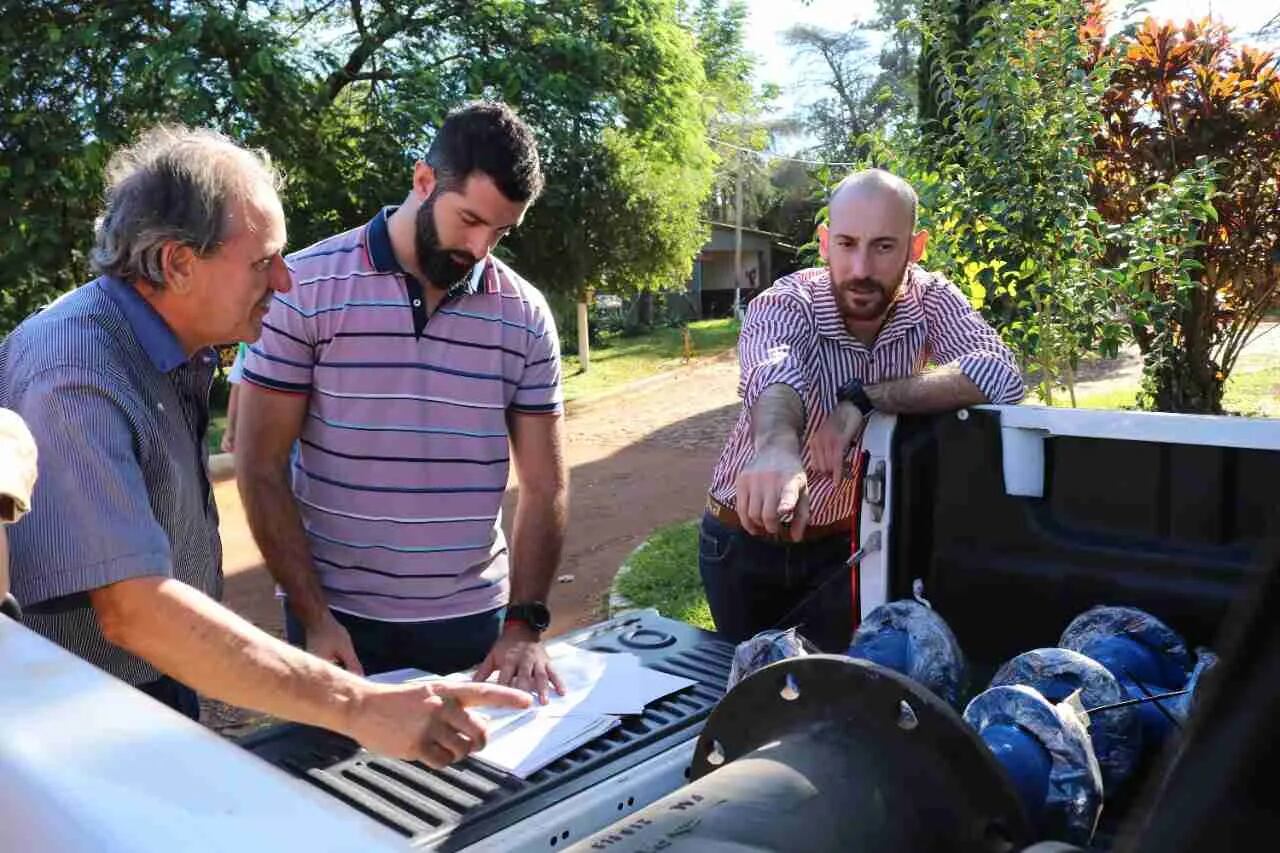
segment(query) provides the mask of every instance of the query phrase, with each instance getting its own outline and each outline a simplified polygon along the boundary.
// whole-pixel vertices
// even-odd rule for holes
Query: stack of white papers
[[[520,710],[475,709],[488,720],[489,742],[476,756],[521,778],[526,777],[619,724],[619,715],[642,714],[646,705],[696,682],[643,667],[636,656],[627,653],[609,654],[588,651],[561,642],[548,647],[549,657],[566,690],[562,696],[552,692],[547,704]],[[401,670],[372,677],[376,680],[395,683],[438,678],[415,670]],[[458,673],[439,680],[466,681],[470,674]]]

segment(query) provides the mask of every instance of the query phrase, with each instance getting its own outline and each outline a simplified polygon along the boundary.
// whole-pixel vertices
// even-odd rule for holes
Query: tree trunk
[[[654,324],[654,297],[652,291],[642,290],[636,296],[636,309],[637,325],[644,330],[650,330]]]
[[[1213,358],[1213,343],[1215,335],[1212,299],[1203,287],[1197,287],[1189,296],[1187,303],[1178,313],[1179,341],[1168,348],[1166,356],[1152,372],[1155,408],[1159,411],[1221,415],[1226,376]]]
[[[1155,407],[1158,411],[1203,414],[1222,414],[1222,397],[1225,390],[1225,379],[1212,362],[1198,364],[1188,359],[1185,353],[1179,353],[1177,357],[1158,370],[1155,377]]]
[[[588,306],[585,301],[579,301],[577,305],[578,349],[578,354],[580,365],[580,371],[584,373],[589,370],[590,356]]]

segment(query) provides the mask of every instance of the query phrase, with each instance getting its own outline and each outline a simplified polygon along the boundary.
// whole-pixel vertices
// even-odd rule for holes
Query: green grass
[[[681,366],[683,355],[683,339],[680,328],[659,328],[646,335],[631,337],[615,336],[607,340],[607,346],[593,347],[590,354],[590,370],[581,374],[578,356],[566,356],[562,361],[564,395],[567,401],[582,400],[598,395],[618,386]],[[689,323],[695,359],[716,355],[736,346],[740,325],[732,319],[716,319]],[[565,330],[565,334],[575,334],[574,330]]]
[[[211,454],[221,453],[221,440],[226,428],[226,411],[210,411],[209,425],[207,432],[207,445]]]
[[[1274,418],[1280,418],[1280,367],[1271,367],[1246,373],[1235,373],[1229,378],[1223,404],[1226,410],[1246,415]]]
[[[1090,394],[1085,394],[1077,396],[1077,407],[1087,409],[1105,409],[1109,410],[1122,409],[1137,410],[1136,398],[1138,391],[1137,384],[1130,386],[1122,386],[1106,391]],[[1063,392],[1055,395],[1055,405],[1065,407],[1070,405],[1070,396]]]
[[[663,615],[709,630],[714,630],[714,625],[703,590],[698,570],[699,522],[695,520],[663,527],[654,532],[628,561],[630,569],[617,580],[617,590],[636,607],[654,607]]]
[[[1223,402],[1223,408],[1227,413],[1257,417],[1280,418],[1280,366],[1245,372],[1238,371],[1229,378]],[[1087,409],[1118,409],[1137,410],[1136,397],[1139,388],[1136,383],[1132,385],[1123,385],[1102,392],[1080,395],[1077,400],[1077,407]],[[1066,407],[1071,404],[1065,390],[1055,394],[1055,406]],[[1030,397],[1028,402],[1037,402]]]

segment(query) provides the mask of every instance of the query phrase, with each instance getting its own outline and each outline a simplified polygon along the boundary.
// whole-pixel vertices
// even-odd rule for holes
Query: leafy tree
[[[1114,46],[1118,63],[1102,103],[1103,126],[1097,136],[1093,194],[1101,217],[1108,224],[1110,277],[1125,310],[1131,333],[1145,357],[1147,402],[1162,411],[1220,412],[1224,385],[1243,348],[1280,292],[1280,74],[1274,54],[1231,43],[1226,27],[1208,20],[1181,26],[1149,20]]]
[[[255,19],[212,3],[172,14],[159,3],[74,4],[37,0],[22,4],[5,4],[0,14],[0,181],[6,189],[0,197],[0,258],[6,267],[6,285],[0,295],[0,329],[8,327],[56,294],[77,284],[88,275],[87,248],[102,189],[102,170],[112,148],[134,137],[138,129],[162,119],[218,124],[234,131],[244,130],[246,110],[292,96],[286,67],[274,76],[267,59],[277,51],[274,33]]]
[[[879,74],[872,88],[872,97],[883,106],[883,113],[895,126],[907,123],[917,112],[918,85],[919,37],[912,24],[918,12],[920,0],[876,0],[877,15],[867,26],[867,30],[882,32],[885,38],[878,57]]]
[[[466,41],[486,46],[474,65],[467,95],[494,94],[514,103],[538,130],[548,188],[509,245],[524,272],[546,287],[582,296],[591,288],[625,293],[684,280],[706,234],[696,215],[711,182],[711,152],[705,139],[706,117],[701,98],[706,81],[690,33],[681,26],[672,3],[655,0],[588,3],[560,0],[539,4],[508,2]]]
[[[718,0],[698,0],[693,28],[703,55],[708,84],[716,105],[707,125],[716,159],[712,189],[704,205],[703,217],[710,222],[726,224],[741,222],[744,227],[760,227],[762,219],[776,202],[779,193],[770,180],[773,161],[765,153],[779,132],[792,129],[789,121],[776,119],[770,114],[780,89],[768,81],[754,88],[750,79],[752,60],[745,47],[746,5],[740,0],[732,0],[722,6]]]
[[[836,31],[810,25],[796,25],[784,33],[784,41],[819,67],[818,77],[830,93],[807,107],[802,119],[805,128],[816,137],[822,158],[844,163],[864,157],[868,150],[861,137],[872,132],[888,132],[911,119],[914,108],[913,84],[915,56],[915,35],[908,25],[917,0],[877,0],[877,17],[869,22],[855,22],[845,31]],[[877,31],[883,35],[884,43],[878,55],[872,53],[868,33]]]
[[[761,229],[781,235],[782,241],[797,247],[803,246],[815,239],[815,226],[828,194],[838,176],[833,177],[833,170],[829,167],[818,166],[787,160],[778,160],[773,163],[769,178],[774,191],[774,202],[763,212],[758,225]],[[811,257],[816,258],[816,243]]]
[[[969,51],[980,24],[980,12],[991,0],[921,0],[921,16],[927,29],[919,56],[917,74],[917,102],[920,131],[926,135],[946,128],[953,116],[956,99],[948,84],[947,68],[962,68],[967,61]]]
[[[817,62],[822,67],[821,78],[831,93],[808,106],[805,125],[818,139],[820,150],[832,157],[847,160],[856,156],[856,139],[874,128],[874,116],[865,108],[870,95],[872,59],[867,55],[869,43],[856,26],[846,31],[837,31],[803,23],[786,30],[783,41],[799,54]]]
[[[623,291],[682,281],[706,233],[697,212],[710,187],[713,159],[704,135],[708,118],[706,61],[671,0],[552,0],[535,4],[506,0],[421,0],[403,3],[318,0],[186,0],[101,4],[34,1],[0,9],[0,174],[6,190],[0,198],[0,255],[10,275],[0,298],[0,329],[12,325],[31,309],[88,277],[84,255],[102,186],[102,168],[111,150],[159,119],[213,126],[270,151],[288,177],[284,200],[295,246],[362,222],[372,207],[404,196],[411,165],[448,109],[471,97],[499,97],[517,106],[540,138],[549,189],[507,248],[522,271],[545,288],[579,294],[592,287]],[[719,45],[721,82],[741,71],[741,63]]]
[[[678,4],[678,17],[691,33],[702,62],[707,94],[714,99],[713,116],[740,114],[752,108],[753,91],[750,80],[753,62],[745,47],[745,34],[748,10],[744,0],[693,0]]]
[[[1094,346],[1113,352],[1120,343],[1121,329],[1108,312],[1092,268],[1102,249],[1089,228],[1089,145],[1101,122],[1097,107],[1106,76],[1095,49],[1102,32],[1098,9],[1084,0],[1016,0],[983,6],[943,0],[922,5],[920,24],[930,84],[920,103],[924,130],[905,167],[922,196],[923,223],[934,234],[927,262],[947,273],[992,320],[1027,365],[1039,367],[1041,396],[1049,403],[1059,382],[1074,396],[1074,369],[1081,355]]]

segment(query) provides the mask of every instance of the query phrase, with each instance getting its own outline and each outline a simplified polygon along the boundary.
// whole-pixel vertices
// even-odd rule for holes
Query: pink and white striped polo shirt
[[[397,265],[387,232],[388,208],[363,227],[327,239],[288,257],[295,287],[275,297],[260,340],[251,347],[244,368],[244,380],[268,389],[309,394],[308,414],[292,464],[292,483],[320,582],[333,608],[369,618],[397,621],[443,619],[487,611],[507,603],[507,547],[500,524],[500,509],[509,471],[507,411],[554,414],[562,412],[558,336],[545,297],[504,264],[491,256],[427,318],[422,286]]]

